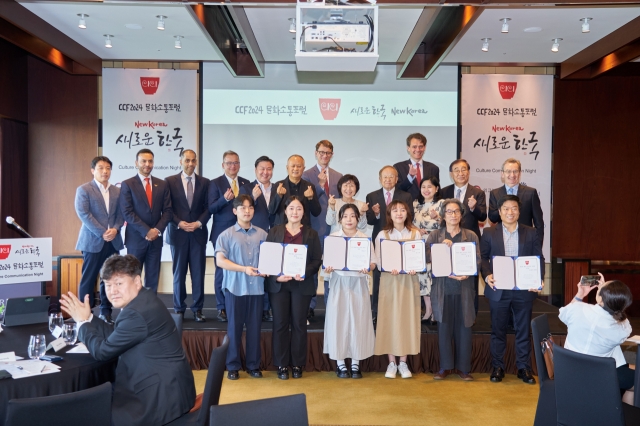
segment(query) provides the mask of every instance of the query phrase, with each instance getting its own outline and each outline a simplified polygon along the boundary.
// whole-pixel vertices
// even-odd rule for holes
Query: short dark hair
[[[354,211],[356,217],[356,221],[360,221],[360,212],[358,208],[355,204],[351,203],[347,203],[342,206],[339,211],[338,214],[339,221],[341,221],[346,210],[351,209]]]
[[[134,255],[130,254],[123,256],[118,254],[114,254],[105,261],[100,271],[101,280],[110,280],[113,276],[120,275],[125,275],[134,278],[141,275],[142,269],[141,263]]]
[[[339,194],[340,198],[341,197],[343,196],[341,188],[343,184],[348,183],[346,182],[352,181],[354,184],[356,188],[356,193],[358,193],[360,188],[360,186],[359,181],[355,175],[349,174],[345,174],[338,180],[337,185],[337,190]]]
[[[154,154],[150,149],[144,148],[138,151],[136,155],[136,161],[137,161],[140,155],[143,154],[151,154],[154,158]]]
[[[437,201],[441,198],[440,187],[440,183],[437,177],[433,176],[429,176],[431,177],[424,178],[420,183],[419,187],[419,191],[417,199],[418,200],[418,204],[422,205],[425,201],[424,197],[421,192],[421,187],[424,182],[427,181],[431,182],[433,186],[434,186],[438,188],[435,194],[434,193],[433,202]]]
[[[113,167],[112,161],[107,157],[105,156],[98,156],[94,157],[91,163],[91,169],[95,169],[97,165],[97,163],[102,161],[108,163],[110,167]]]
[[[235,209],[240,206],[244,205],[244,201],[248,201],[250,202],[250,206],[255,206],[255,204],[253,198],[247,194],[239,194],[238,196],[234,198],[233,203],[233,208]]]
[[[260,156],[255,162],[255,166],[257,169],[258,164],[261,162],[270,162],[273,168],[274,166],[274,161],[267,156]]]
[[[223,161],[228,156],[234,155],[235,156],[239,158],[239,155],[235,152],[231,150],[228,150],[223,153]]]
[[[514,195],[504,195],[498,202],[498,211],[506,201],[513,201],[517,202],[518,208],[520,211],[521,209],[521,202],[518,196]]]
[[[427,138],[423,135],[420,133],[412,133],[407,137],[406,141],[407,147],[409,147],[412,139],[418,139],[425,147],[427,143]]]
[[[628,286],[619,280],[608,281],[606,285],[600,288],[600,295],[602,299],[604,309],[612,315],[615,320],[619,322],[624,321],[627,317],[625,310],[632,304],[633,300],[632,294]]]
[[[320,146],[325,146],[325,147],[330,149],[333,153],[333,145],[330,141],[326,140],[322,140],[318,142],[315,147],[315,149],[317,152]]]
[[[404,201],[398,200],[392,200],[386,209],[386,218],[385,226],[381,229],[386,231],[390,231],[394,229],[394,225],[393,221],[391,217],[391,212],[395,207],[399,205],[405,208],[407,215],[404,224],[406,228],[410,230],[414,227],[412,223],[412,211],[409,207]]]
[[[194,150],[190,149],[185,149],[181,152],[180,157],[180,158],[184,158],[185,153],[190,152],[192,152],[197,158],[197,154]]]
[[[469,170],[470,170],[470,166],[468,162],[464,159],[459,159],[455,160],[450,164],[449,168],[449,172],[452,172],[453,170],[454,165],[458,164],[459,163],[464,162]]]
[[[284,204],[285,210],[293,201],[297,201],[302,205],[303,209],[303,213],[304,213],[305,205],[303,200],[302,197],[296,195],[292,195],[285,200]]]

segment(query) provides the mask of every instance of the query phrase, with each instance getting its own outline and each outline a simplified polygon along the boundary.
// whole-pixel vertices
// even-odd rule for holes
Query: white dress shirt
[[[107,185],[106,188],[99,182],[98,181],[94,179],[103,197],[106,206],[107,214],[109,213],[109,204],[110,200],[109,191],[109,187],[111,186],[107,181]]]
[[[138,173],[138,176],[141,180],[142,185],[146,192],[146,184],[145,179],[148,178],[142,175],[143,174]],[[152,192],[153,190],[153,188],[151,175],[148,176],[149,180],[149,185]]]
[[[270,182],[268,187],[266,187],[261,183],[258,180],[258,184],[263,195],[265,199],[267,206],[269,206],[271,194],[271,191],[273,187],[273,186],[272,182],[271,184]]]

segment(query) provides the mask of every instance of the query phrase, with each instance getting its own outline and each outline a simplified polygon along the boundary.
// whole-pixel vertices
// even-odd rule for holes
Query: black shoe
[[[501,382],[505,375],[504,370],[500,367],[494,367],[490,377],[490,381],[493,382]]]
[[[295,378],[302,378],[302,367],[298,367],[294,366],[293,368],[292,366],[292,377]]]
[[[111,314],[100,314],[99,317],[99,319],[110,325],[114,325],[114,322],[111,316]]]
[[[263,377],[262,372],[258,369],[254,369],[256,370],[248,370],[247,373],[252,377],[257,378],[261,378]]]
[[[222,309],[218,311],[217,319],[222,322],[226,322],[228,321],[226,311],[225,309]]]
[[[336,370],[336,374],[338,378],[349,378],[350,376],[349,372],[346,366],[344,365],[343,364],[341,369],[341,366],[338,366]]]
[[[206,320],[205,316],[203,315],[201,310],[197,310],[199,311],[194,312],[194,318],[196,322],[205,322]]]
[[[288,380],[289,378],[289,372],[288,367],[278,367],[277,377],[282,380]]]
[[[355,365],[352,365],[351,368],[351,378],[355,379],[359,379],[362,378],[362,375],[360,371],[359,366]]]
[[[233,380],[238,380],[239,378],[239,374],[238,370],[229,370],[227,375],[228,379]]]
[[[519,369],[517,372],[517,376],[518,378],[523,380],[524,383],[531,384],[535,384],[536,382],[532,374],[531,370],[527,368],[522,368],[524,369]]]
[[[263,313],[262,321],[267,322],[273,322],[273,316],[271,310],[264,310]]]
[[[181,315],[184,320],[184,313],[186,312],[182,311],[174,310],[175,314],[177,314]]]
[[[313,308],[309,308],[307,318],[309,320],[313,317],[315,316],[314,310]]]

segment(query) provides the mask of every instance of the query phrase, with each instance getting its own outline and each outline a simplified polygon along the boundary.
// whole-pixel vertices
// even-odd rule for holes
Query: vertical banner
[[[540,197],[545,227],[543,250],[546,262],[550,263],[551,184],[553,76],[547,75],[484,75],[466,74],[462,76],[461,93],[462,157],[471,164],[471,183],[479,186],[486,192],[488,208],[490,190],[505,184],[501,181],[501,168],[504,161],[511,157],[518,159],[522,165],[520,184],[536,188]]]
[[[140,149],[147,148],[153,151],[155,160],[152,176],[163,178],[179,172],[179,157],[183,149],[191,149],[197,152],[197,72],[193,70],[127,69],[105,68],[102,75],[103,119],[103,155],[108,156],[113,163],[111,182],[115,185],[137,173],[135,166],[135,155]]]

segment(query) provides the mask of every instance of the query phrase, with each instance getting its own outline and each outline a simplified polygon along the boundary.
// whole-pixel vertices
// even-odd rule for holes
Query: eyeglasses
[[[321,151],[317,150],[316,153],[321,156],[332,156],[333,154],[333,152],[329,151]]]
[[[236,166],[240,165],[240,162],[238,161],[234,162],[224,162],[223,164],[227,166]]]
[[[461,214],[461,210],[457,209],[458,210],[445,210],[445,213],[448,215],[459,215]]]
[[[458,169],[453,169],[453,173],[456,174],[461,173],[465,173],[469,171],[467,168],[462,168]]]
[[[520,174],[520,170],[502,170],[503,173],[507,175],[516,175]]]

